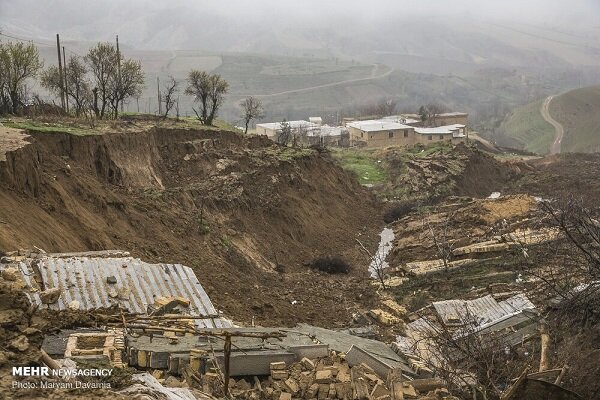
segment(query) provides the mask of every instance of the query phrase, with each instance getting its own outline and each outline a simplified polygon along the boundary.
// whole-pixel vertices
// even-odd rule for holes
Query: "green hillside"
[[[555,98],[550,105],[550,112],[554,119],[555,119],[563,125],[565,131],[562,143],[562,152],[600,152],[600,86],[594,86],[574,90],[564,94]]]
[[[502,127],[503,134],[510,140],[507,144],[513,147],[521,148],[533,152],[540,154],[545,154],[549,152],[555,133],[553,126],[544,120],[540,112],[540,109],[544,100],[543,99],[515,109],[504,121]]]
[[[564,135],[561,145],[561,152],[600,152],[600,86],[592,86],[570,91],[554,97],[550,103],[549,113],[552,118],[564,127]],[[540,111],[544,99],[516,108],[504,121],[500,129],[499,144],[511,146],[524,149],[541,154],[548,154],[555,139],[555,131],[553,126],[544,120]]]

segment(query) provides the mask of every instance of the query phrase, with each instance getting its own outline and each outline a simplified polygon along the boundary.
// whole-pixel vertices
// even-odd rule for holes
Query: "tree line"
[[[100,119],[115,119],[119,117],[119,111],[128,99],[139,97],[146,85],[144,72],[140,61],[124,57],[117,47],[111,43],[103,42],[97,44],[89,50],[85,56],[70,55],[61,68],[53,65],[45,68],[37,48],[33,43],[13,42],[0,42],[0,114],[10,114],[19,115],[25,113],[29,106],[45,104],[38,94],[30,93],[27,83],[32,79],[37,79],[42,87],[58,98],[64,97],[70,108],[69,112],[77,117],[90,117]],[[229,87],[229,83],[218,74],[199,70],[191,70],[188,74],[184,95],[194,96],[194,103],[198,105],[192,108],[197,118],[203,125],[213,125]],[[177,95],[180,89],[180,83],[171,75],[168,80],[158,88],[158,99],[161,118],[166,119],[173,110],[179,118],[179,104]],[[262,117],[262,104],[256,98],[247,98],[240,104],[246,133],[251,120]]]

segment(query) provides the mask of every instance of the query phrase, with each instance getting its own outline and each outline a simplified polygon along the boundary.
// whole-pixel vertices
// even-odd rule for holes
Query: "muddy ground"
[[[353,177],[335,165],[328,155],[305,149],[280,148],[266,139],[248,138],[229,132],[154,129],[148,132],[94,136],[78,136],[56,133],[33,133],[29,145],[8,153],[6,161],[0,164],[0,249],[5,251],[36,246],[51,252],[109,249],[123,249],[144,260],[186,264],[192,267],[218,309],[237,321],[249,323],[252,319],[263,325],[292,325],[299,321],[326,326],[347,326],[353,312],[369,306],[374,300],[373,290],[365,281],[369,261],[356,242],[357,238],[371,248],[375,247],[381,225],[380,209],[369,191],[359,185]],[[352,267],[350,274],[332,275],[313,271],[308,264],[320,255],[341,255]]]

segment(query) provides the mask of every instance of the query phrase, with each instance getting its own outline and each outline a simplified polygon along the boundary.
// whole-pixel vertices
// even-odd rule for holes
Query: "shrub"
[[[349,273],[351,268],[349,262],[348,264],[345,260],[338,256],[323,256],[318,258],[317,258],[311,262],[312,268],[331,274]]]
[[[399,201],[401,202],[396,202],[385,212],[384,217],[384,222],[389,223],[396,221],[405,216],[415,209],[415,205],[414,202],[406,201]]]

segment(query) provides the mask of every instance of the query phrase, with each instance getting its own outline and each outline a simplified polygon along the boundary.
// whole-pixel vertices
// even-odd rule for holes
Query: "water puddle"
[[[393,246],[392,242],[394,241],[395,235],[392,229],[385,227],[380,234],[380,242],[377,251],[373,257],[369,269],[372,278],[378,278],[378,271],[381,271],[390,266],[385,260],[387,256],[391,250]]]

